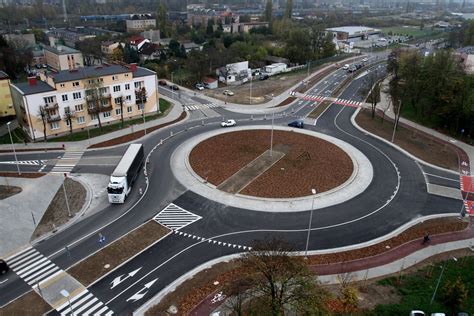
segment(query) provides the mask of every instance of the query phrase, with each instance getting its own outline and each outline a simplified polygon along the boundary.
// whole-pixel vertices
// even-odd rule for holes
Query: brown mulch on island
[[[274,130],[273,145],[281,144],[290,146],[291,150],[288,154],[269,169],[254,180],[240,192],[242,194],[261,197],[274,198],[292,198],[310,195],[311,189],[315,188],[318,193],[332,189],[344,183],[351,175],[353,171],[352,159],[340,148],[326,141],[316,137],[295,132],[282,131]],[[192,151],[189,158],[190,163],[194,171],[204,179],[216,186],[220,184],[267,150],[270,146],[270,130],[249,130],[222,134],[208,139],[197,145]],[[218,152],[214,148],[219,148]]]
[[[145,136],[145,130],[134,132],[123,136],[112,139],[89,146],[88,149],[95,148],[101,148],[106,147],[123,144],[140,138]],[[147,133],[150,133],[154,131],[165,127],[173,124],[182,120],[187,116],[186,112],[182,112],[178,118],[172,121],[152,127],[147,129]]]
[[[8,185],[0,185],[0,200],[2,200],[10,197],[22,192],[22,188],[20,187]]]
[[[38,178],[43,176],[47,174],[46,173],[36,172],[23,172],[20,174],[19,174],[16,172],[0,172],[0,177],[5,177],[24,178]]]
[[[50,305],[45,301],[34,291],[30,291],[24,295],[7,305],[1,308],[0,309],[0,316],[23,315],[42,315],[46,313],[52,309]]]

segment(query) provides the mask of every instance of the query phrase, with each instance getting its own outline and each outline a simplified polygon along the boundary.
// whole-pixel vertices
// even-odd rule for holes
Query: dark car
[[[169,87],[171,88],[169,89],[174,90],[179,90],[179,87],[177,85],[173,85]]]
[[[0,275],[2,275],[6,274],[9,270],[9,268],[6,262],[5,261],[0,259]]]
[[[303,121],[299,120],[298,120],[288,123],[288,126],[293,127],[300,128],[304,128],[304,124]]]
[[[158,84],[162,86],[166,86],[167,84],[168,83],[164,80],[159,80]]]
[[[261,74],[259,78],[259,80],[265,80],[269,78],[270,77],[266,74]]]

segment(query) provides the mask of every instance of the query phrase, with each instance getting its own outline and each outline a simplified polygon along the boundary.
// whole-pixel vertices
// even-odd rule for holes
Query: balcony
[[[145,88],[140,88],[142,89],[136,89],[135,92],[135,96],[136,104],[139,105],[147,102],[147,94]]]
[[[113,109],[112,104],[109,103],[108,105],[104,106],[103,105],[99,107],[98,108],[94,106],[92,107],[90,106],[87,108],[88,114],[97,114],[103,112],[111,111]]]
[[[47,103],[44,105],[44,109],[47,111],[49,111],[58,110],[59,106],[58,107],[58,103]]]
[[[109,93],[104,93],[100,95],[86,95],[86,99],[87,101],[91,101],[99,99],[111,99],[111,94]]]
[[[60,121],[61,119],[60,115],[48,115],[47,118],[47,122],[50,123]]]

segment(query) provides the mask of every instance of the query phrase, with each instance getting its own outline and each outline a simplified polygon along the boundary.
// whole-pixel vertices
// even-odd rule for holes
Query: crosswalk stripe
[[[76,310],[74,312],[79,315],[82,311],[86,309],[91,305],[98,301],[99,300],[95,297],[93,297],[92,300],[89,301]]]
[[[94,311],[104,305],[101,301],[98,301],[98,302],[84,313],[84,315],[97,314]]]
[[[29,274],[28,271],[33,271],[39,266],[43,266],[43,262],[47,264],[49,260],[45,257],[41,255],[37,257],[42,259],[33,261],[31,260],[19,267],[16,267],[17,271],[15,271],[19,274]]]
[[[36,262],[31,266],[29,266],[26,268],[25,268],[22,270],[17,271],[17,274],[21,275],[23,279],[24,278],[28,276],[46,266],[50,267],[51,268],[55,266],[54,264],[45,257],[44,258]]]
[[[93,314],[98,315],[99,315],[109,309],[107,308],[109,307],[105,306],[104,307],[95,313]]]
[[[41,256],[41,254],[35,251],[32,251],[34,252],[30,252],[27,256],[22,257],[20,260],[16,261],[9,261],[9,264],[12,268],[15,267],[21,268],[24,263],[30,261],[32,257],[33,258],[39,256]]]
[[[36,285],[34,284],[46,282],[50,279],[64,272],[56,266],[50,270],[48,270],[45,272],[39,275],[33,279],[25,282],[27,283],[31,286]],[[38,280],[40,279],[42,281],[37,281],[38,278]]]
[[[6,259],[9,263],[10,264],[14,263],[17,260],[23,257],[29,253],[33,252],[35,249],[31,247],[27,247],[29,248],[24,249],[21,251],[17,253],[12,255]]]
[[[29,283],[31,281],[40,276],[45,272],[49,272],[53,273],[59,270],[59,269],[56,265],[52,264],[53,266],[54,267],[49,266],[45,267],[42,269],[29,276],[24,278],[25,282]],[[47,271],[48,269],[52,269],[48,271]],[[46,276],[46,274],[42,275],[45,276]]]

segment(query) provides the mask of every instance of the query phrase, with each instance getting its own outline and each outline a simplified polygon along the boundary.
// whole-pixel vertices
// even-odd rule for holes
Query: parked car
[[[410,316],[423,316],[426,314],[422,311],[418,310],[412,310],[409,315]]]
[[[235,94],[231,91],[229,90],[225,90],[224,89],[223,94],[228,96],[232,96]]]
[[[347,70],[351,67],[350,66],[349,64],[345,64],[342,68],[343,70]]]
[[[259,78],[259,80],[265,80],[269,78],[270,77],[266,74],[261,74]]]
[[[363,58],[362,61],[364,62],[368,62],[368,58]]]
[[[196,89],[197,89],[201,91],[204,90],[204,85],[202,83],[198,83],[195,85]]]
[[[228,119],[228,120],[221,122],[221,127],[229,127],[234,126],[236,125],[236,121],[232,119]]]
[[[361,64],[356,64],[355,66],[357,70],[363,67],[363,65]]]
[[[170,88],[172,90],[179,90],[179,87],[176,85],[171,85]]]
[[[164,80],[159,80],[158,84],[161,86],[166,86],[167,84],[168,83]]]
[[[4,260],[0,259],[0,275],[4,275],[5,274],[9,271],[9,267],[7,263]]]
[[[288,126],[298,128],[304,128],[304,122],[301,120],[296,120],[294,121],[293,121],[289,123],[288,122]]]
[[[446,316],[446,314],[444,313],[431,313],[431,316]]]

